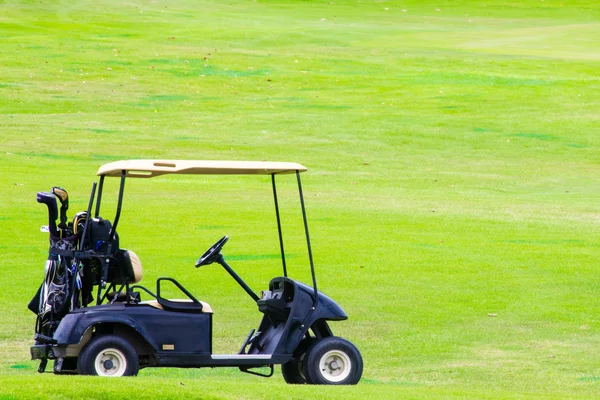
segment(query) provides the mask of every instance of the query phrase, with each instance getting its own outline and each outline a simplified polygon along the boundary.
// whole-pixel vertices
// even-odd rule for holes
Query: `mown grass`
[[[259,398],[590,398],[600,393],[598,296],[599,112],[600,8],[593,1],[565,4],[559,1],[437,2],[245,2],[150,1],[104,2],[0,2],[0,248],[0,355],[0,398],[125,398]],[[44,209],[35,202],[35,193],[59,184],[70,190],[72,211],[84,209],[95,172],[100,164],[124,158],[276,160],[301,162],[310,169],[303,177],[320,288],[343,305],[351,320],[333,325],[334,332],[355,342],[365,356],[365,371],[361,385],[344,388],[289,387],[278,376],[266,381],[230,370],[143,370],[138,378],[114,380],[36,374],[36,364],[27,359],[35,317],[25,307],[41,281],[48,240],[37,228],[46,222]],[[254,289],[261,290],[278,270],[276,232],[268,179],[178,177],[129,182],[120,229],[121,245],[135,250],[144,262],[146,285],[162,275],[174,276],[215,309],[215,352],[235,352],[260,317],[252,303],[221,269],[193,269],[196,258],[221,235],[231,235],[224,254]],[[291,271],[307,281],[305,252],[292,182],[281,182]],[[111,219],[116,183],[108,188],[102,215]]]

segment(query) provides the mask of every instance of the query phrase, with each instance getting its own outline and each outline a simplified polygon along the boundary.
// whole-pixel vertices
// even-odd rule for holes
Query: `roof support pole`
[[[122,207],[123,196],[124,192],[125,180],[127,174],[127,170],[122,170],[121,180],[120,185],[118,200],[117,209],[114,221],[110,232],[109,233],[109,238],[114,239],[114,234],[115,236],[117,226],[119,221]]]
[[[92,186],[92,189],[88,205],[87,211],[86,218],[83,231],[80,239],[79,246],[79,251],[82,251],[84,242],[87,237],[87,233],[91,218],[90,216],[92,207],[93,205],[94,197],[97,185],[95,181]]]
[[[100,177],[98,191],[97,197],[96,206],[94,217],[97,218],[99,215],[100,211],[100,207],[103,189],[103,187],[105,176],[103,175],[101,176]],[[88,218],[90,217],[88,214]]]
[[[276,216],[277,221],[278,231],[282,261],[283,269],[284,276],[287,277],[287,271],[285,255],[283,239],[282,234],[282,230],[280,217],[278,201],[277,194],[275,179],[275,174],[271,174],[272,180],[272,185]]]
[[[296,171],[300,201],[303,217],[305,231],[307,243],[308,253],[314,290],[314,305],[318,302],[317,288],[314,265],[308,226],[307,218],[304,201],[302,188],[300,175],[300,171]]]

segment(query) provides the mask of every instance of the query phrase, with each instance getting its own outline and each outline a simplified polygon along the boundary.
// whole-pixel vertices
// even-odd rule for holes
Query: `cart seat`
[[[139,283],[142,279],[143,274],[141,262],[138,256],[133,251],[122,249],[116,253],[116,264],[112,274],[109,275],[109,281],[116,284],[123,284],[127,283],[130,284]]]
[[[192,304],[195,304],[189,299],[172,299],[167,301],[176,307],[168,307],[173,309],[182,308],[193,307]],[[165,308],[156,300],[151,300],[147,301],[143,301],[138,304],[143,304],[151,306],[158,309],[164,310]],[[213,312],[211,306],[207,303],[200,301],[202,308],[198,307],[198,312],[203,313],[208,313],[212,314]]]

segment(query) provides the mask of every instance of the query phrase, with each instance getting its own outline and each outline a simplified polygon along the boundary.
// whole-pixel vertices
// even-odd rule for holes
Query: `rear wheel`
[[[286,363],[282,364],[281,369],[284,380],[289,384],[303,384],[307,383],[304,371],[304,363],[307,350],[315,340],[312,338],[304,338],[299,344],[292,359]]]
[[[92,339],[85,347],[80,354],[78,361],[78,369],[80,374],[85,375],[94,375],[114,377],[123,376],[132,376],[137,375],[139,368],[139,363],[137,354],[133,346],[126,340],[119,336],[113,335],[103,335]]]
[[[362,375],[363,367],[363,362],[361,354],[355,346],[350,342],[342,338],[336,337],[328,337],[315,343],[307,350],[304,364],[304,368],[306,379],[309,383],[316,384],[345,385],[353,385],[358,383]]]

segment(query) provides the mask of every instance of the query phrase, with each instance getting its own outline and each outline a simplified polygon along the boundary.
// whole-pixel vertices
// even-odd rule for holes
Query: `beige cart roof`
[[[282,162],[250,161],[227,161],[205,160],[123,160],[102,165],[97,172],[97,176],[111,176],[120,177],[123,170],[126,171],[127,177],[148,178],[166,174],[193,174],[226,175],[255,174],[263,175],[280,174],[286,174],[307,171],[306,167],[296,163]]]

